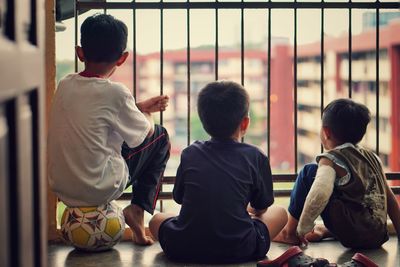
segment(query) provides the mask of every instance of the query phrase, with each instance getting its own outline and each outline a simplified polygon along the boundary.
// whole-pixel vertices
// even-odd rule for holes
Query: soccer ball
[[[101,251],[110,249],[121,240],[125,227],[125,222],[122,210],[114,201],[107,204],[96,207],[66,207],[61,220],[61,228],[62,236],[65,241],[78,249],[90,251]]]

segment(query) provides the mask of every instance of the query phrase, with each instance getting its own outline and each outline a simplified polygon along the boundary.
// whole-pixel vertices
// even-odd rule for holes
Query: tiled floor
[[[94,266],[99,267],[131,267],[136,266],[140,267],[145,266],[186,266],[190,267],[199,266],[212,266],[210,265],[186,264],[179,264],[169,261],[163,253],[158,243],[148,247],[144,247],[136,246],[129,242],[123,242],[115,246],[114,250],[98,253],[84,253],[77,251],[70,247],[64,245],[56,244],[49,245],[48,252],[48,261],[49,267],[90,267]],[[305,251],[308,255],[315,257],[322,257],[326,258],[332,262],[342,263],[349,260],[356,251],[350,250],[343,247],[336,241],[325,241],[323,242],[310,244]],[[379,266],[386,267],[400,267],[400,244],[396,238],[392,236],[389,241],[384,244],[383,247],[377,250],[360,251],[375,261]],[[285,245],[276,243],[272,243],[271,248],[267,256],[274,259],[289,247]],[[248,262],[250,263],[228,266],[241,266],[245,267],[250,266],[254,267],[256,262]]]

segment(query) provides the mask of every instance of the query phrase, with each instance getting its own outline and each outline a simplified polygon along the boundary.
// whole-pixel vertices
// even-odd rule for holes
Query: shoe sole
[[[366,267],[380,267],[365,255],[360,253],[357,253],[351,258],[355,261],[362,264]]]
[[[286,251],[280,256],[277,258],[273,260],[266,260],[260,261],[257,263],[257,267],[277,267],[284,266],[285,263],[291,258],[303,252],[302,251],[298,246],[293,246]]]

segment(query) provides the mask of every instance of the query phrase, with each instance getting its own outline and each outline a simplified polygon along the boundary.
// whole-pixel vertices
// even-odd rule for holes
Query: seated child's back
[[[319,241],[327,237],[336,237],[345,247],[358,248],[378,248],[388,239],[386,223],[389,214],[398,233],[400,232],[400,214],[398,205],[392,191],[387,183],[381,162],[376,154],[357,145],[365,135],[370,118],[370,113],[367,107],[348,99],[337,99],[328,104],[323,113],[320,134],[321,142],[326,152],[317,156],[317,164],[306,164],[298,176],[291,194],[288,223],[274,241],[294,244],[311,241]],[[320,214],[324,224],[315,226],[314,221]]]
[[[123,210],[125,221],[135,234],[134,242],[144,246],[154,243],[146,234],[144,226],[144,209],[153,215],[163,173],[169,156],[170,144],[166,129],[154,124],[151,113],[165,110],[168,105],[168,96],[157,96],[137,103],[128,88],[122,84],[114,82],[109,79],[118,67],[125,62],[129,54],[127,50],[128,28],[123,22],[108,14],[95,14],[86,18],[81,27],[81,46],[76,47],[77,56],[84,64],[84,70],[80,73],[71,74],[61,80],[54,96],[49,123],[48,148],[49,184],[58,197],[68,206],[97,206],[105,204],[121,196],[126,187],[132,185],[133,189],[131,204]]]
[[[175,185],[173,191],[174,200],[182,206],[179,216],[168,218],[162,215],[156,215],[150,223],[150,228],[154,236],[158,237],[165,253],[174,260],[196,262],[236,262],[260,259],[265,257],[270,245],[270,239],[276,235],[285,224],[287,217],[284,208],[272,207],[266,211],[274,202],[271,171],[268,159],[258,148],[241,142],[249,124],[249,101],[247,93],[242,86],[232,82],[215,82],[209,84],[200,92],[198,100],[198,112],[204,128],[212,137],[208,142],[197,141],[183,151],[180,165],[177,172]],[[249,202],[253,213],[253,219],[248,210]],[[153,225],[160,225],[159,230]]]
[[[95,77],[88,78],[78,74],[70,74],[60,82],[53,100],[49,133],[49,176],[50,185],[64,203],[70,206],[82,206],[99,205],[110,201],[120,196],[127,185],[129,173],[124,160],[121,155],[121,143],[125,140],[130,146],[134,147],[140,144],[146,136],[150,127],[148,122],[144,116],[136,107],[132,96],[127,88],[121,84],[115,83],[109,80]],[[130,125],[135,127],[126,127]]]
[[[250,200],[251,207],[262,210],[273,204],[273,198],[271,174],[267,158],[255,147],[234,140],[213,138],[209,141],[203,142],[196,142],[185,150],[182,154],[181,164],[178,171],[174,191],[174,198],[177,203],[182,204],[182,208],[178,218],[163,232],[165,236],[165,242],[179,242],[181,247],[180,253],[184,255],[191,255],[192,259],[205,257],[218,259],[223,258],[234,260],[234,256],[243,257],[249,247],[253,249],[260,235],[254,226],[254,222],[247,212],[247,206]],[[265,246],[260,248],[265,255]],[[173,235],[174,239],[167,239],[169,235]],[[193,246],[197,247],[194,251]]]
[[[334,186],[334,191],[326,208],[325,214],[328,219],[324,221],[327,227],[345,246],[352,247],[378,247],[387,240],[386,217],[387,219],[386,194],[386,180],[380,163],[376,155],[372,152],[368,150],[350,143],[346,143],[316,157],[318,162],[323,156],[332,161],[335,169],[344,168],[344,176],[338,174]]]

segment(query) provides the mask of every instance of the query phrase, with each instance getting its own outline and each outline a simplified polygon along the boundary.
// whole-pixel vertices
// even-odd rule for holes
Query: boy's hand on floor
[[[300,247],[307,247],[309,242],[308,241],[305,237],[304,235],[299,235],[297,232],[297,236],[300,242]]]
[[[167,96],[161,95],[163,96],[157,96],[143,101],[136,104],[139,110],[144,113],[144,112],[149,113],[157,112],[166,110],[167,105],[168,107],[169,97]]]

